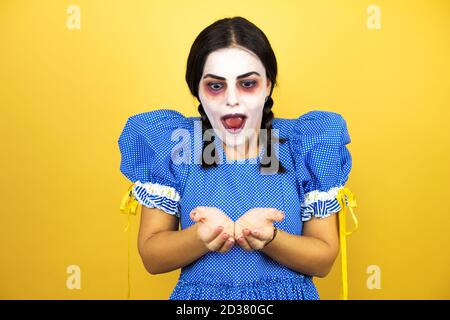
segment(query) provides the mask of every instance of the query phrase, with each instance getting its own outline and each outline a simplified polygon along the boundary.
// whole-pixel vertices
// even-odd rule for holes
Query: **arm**
[[[338,220],[337,213],[325,218],[314,218],[304,223],[303,235],[295,235],[279,230],[275,239],[266,246],[261,251],[278,262],[300,273],[311,275],[311,276],[324,277],[330,272],[339,251]]]
[[[214,212],[205,208],[193,210],[191,216],[196,216],[195,224],[182,230],[178,230],[178,218],[163,211],[157,208],[149,208],[142,205],[141,216],[141,221],[138,238],[138,246],[139,252],[145,267],[149,273],[154,274],[164,273],[172,271],[187,265],[195,261],[202,256],[210,251],[226,252],[232,247],[233,243],[227,240],[229,237],[226,226],[222,225],[212,225],[211,222],[214,222]],[[203,221],[203,220],[212,221],[209,223]]]
[[[209,251],[203,242],[197,237],[197,223],[188,228],[178,231],[178,218],[163,211],[157,208],[149,208],[142,205],[141,216],[141,220],[138,238],[138,250],[145,267],[149,273],[154,274],[169,272],[182,267],[191,263]]]

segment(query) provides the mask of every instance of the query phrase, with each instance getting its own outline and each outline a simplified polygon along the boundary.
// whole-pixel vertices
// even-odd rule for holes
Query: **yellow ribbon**
[[[124,195],[121,202],[120,206],[120,210],[122,214],[127,214],[127,225],[124,230],[124,232],[128,232],[128,261],[127,266],[128,272],[128,280],[127,299],[130,299],[130,293],[131,289],[130,280],[130,231],[129,233],[130,227],[130,214],[136,215],[137,209],[139,203],[135,198],[132,189],[134,184],[133,182]]]
[[[352,209],[357,207],[357,206],[354,194],[347,188],[345,187],[338,190],[337,200],[341,207],[338,217],[339,217],[339,239],[341,251],[341,280],[342,282],[340,294],[340,300],[348,300],[348,285],[347,262],[347,254],[346,237],[353,233],[358,227],[358,222],[355,214]],[[346,207],[350,210],[354,224],[354,229],[348,233],[346,230],[346,213],[345,211]]]

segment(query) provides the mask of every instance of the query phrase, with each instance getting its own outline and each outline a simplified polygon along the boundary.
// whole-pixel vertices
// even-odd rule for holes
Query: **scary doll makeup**
[[[213,51],[207,58],[199,85],[199,98],[217,136],[229,147],[242,147],[247,143],[256,143],[261,125],[263,109],[266,97],[270,94],[270,82],[266,77],[265,68],[257,56],[247,49],[239,47],[233,47]]]

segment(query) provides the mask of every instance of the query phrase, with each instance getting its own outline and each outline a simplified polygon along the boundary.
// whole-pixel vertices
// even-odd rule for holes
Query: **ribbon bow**
[[[130,214],[136,215],[137,209],[139,203],[135,198],[132,191],[134,183],[130,185],[127,191],[124,195],[121,202],[120,206],[120,210],[122,214],[127,214],[128,219],[127,220],[127,225],[124,230],[124,232],[128,232],[128,267],[127,265],[128,271],[128,280],[127,299],[130,299],[130,243],[130,234],[129,230],[130,224]]]
[[[340,295],[341,300],[348,300],[348,285],[347,262],[347,255],[346,236],[350,235],[357,230],[358,226],[358,222],[355,214],[352,209],[357,207],[357,206],[354,194],[347,188],[345,187],[338,190],[337,199],[342,209],[339,212],[339,237],[341,252],[341,277],[342,283]],[[354,229],[348,233],[346,230],[346,207],[350,210],[354,224]]]

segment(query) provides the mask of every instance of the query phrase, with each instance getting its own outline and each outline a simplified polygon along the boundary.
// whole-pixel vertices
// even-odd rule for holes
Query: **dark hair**
[[[206,60],[209,54],[218,49],[234,47],[238,46],[246,48],[255,54],[260,59],[266,70],[266,76],[271,82],[271,88],[270,93],[264,105],[261,125],[261,129],[266,129],[270,135],[267,139],[267,144],[263,157],[270,157],[270,162],[265,161],[260,163],[260,169],[271,167],[271,161],[278,161],[278,173],[282,173],[286,171],[275,155],[271,157],[273,151],[272,140],[276,139],[272,133],[272,122],[274,115],[272,111],[273,101],[271,96],[273,89],[276,84],[277,68],[277,63],[275,55],[267,38],[263,32],[255,25],[243,17],[233,17],[219,20],[205,28],[196,38],[192,46],[187,60],[186,81],[192,94],[200,101],[198,93],[199,85]],[[202,135],[208,129],[212,129],[212,126],[207,116],[201,103],[199,104],[198,109],[201,116],[202,124]],[[217,157],[214,147],[213,152],[216,161],[211,164],[205,163],[202,152],[201,159],[202,167],[206,168],[217,165]],[[203,152],[209,143],[214,143],[214,141],[207,143],[203,138]],[[283,143],[287,140],[280,137],[278,142]]]

